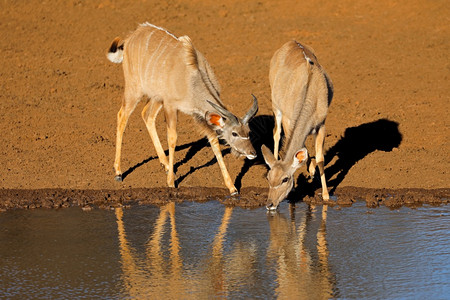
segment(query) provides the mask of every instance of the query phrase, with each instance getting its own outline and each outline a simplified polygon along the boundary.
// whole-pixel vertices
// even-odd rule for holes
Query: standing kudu
[[[142,111],[142,115],[156,150],[159,159],[167,172],[167,183],[169,187],[174,187],[174,174],[173,169],[175,148],[177,137],[176,127],[178,110],[194,117],[207,137],[219,164],[226,185],[232,195],[237,192],[225,165],[220,149],[218,138],[225,140],[231,147],[234,154],[252,159],[256,158],[256,153],[249,139],[249,129],[248,122],[256,113],[258,109],[257,99],[253,96],[253,106],[241,120],[225,108],[220,98],[220,86],[209,64],[203,55],[195,49],[188,36],[177,37],[166,30],[148,23],[140,25],[123,43],[119,37],[114,40],[107,55],[108,59],[115,63],[123,63],[125,84],[124,97],[117,119],[116,153],[114,167],[117,181],[122,181],[122,174],[120,166],[121,147],[123,134],[130,115],[143,97],[147,96],[147,103]],[[167,125],[167,137],[169,149],[169,155],[167,159],[160,142],[156,129],[155,122],[157,115],[163,106]]]
[[[266,146],[262,146],[262,151],[264,158],[270,169],[267,178],[270,185],[267,208],[275,210],[280,202],[284,200],[294,185],[294,174],[297,169],[308,160],[308,153],[304,146],[307,135],[316,134],[315,143],[316,161],[320,172],[322,188],[322,196],[325,201],[329,199],[324,170],[324,157],[323,150],[325,134],[325,119],[333,94],[332,82],[325,71],[318,62],[317,58],[311,49],[295,41],[290,41],[277,50],[271,60],[269,77],[270,81],[272,98],[272,107],[275,119],[274,138],[274,155]],[[278,160],[279,143],[281,132],[282,125],[285,134],[284,159]],[[311,162],[309,170],[312,177],[315,172],[315,163]]]

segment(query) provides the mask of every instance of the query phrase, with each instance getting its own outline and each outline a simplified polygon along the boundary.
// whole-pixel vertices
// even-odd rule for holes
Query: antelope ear
[[[308,158],[308,152],[306,148],[303,148],[296,152],[296,153],[294,156],[292,164],[292,167],[295,169],[299,168]]]
[[[261,150],[265,161],[268,166],[272,169],[273,165],[275,164],[276,160],[273,154],[267,146],[263,145],[262,144]]]
[[[223,119],[219,114],[210,112],[207,112],[205,116],[205,118],[207,122],[208,125],[212,126],[214,130],[218,130],[223,128],[225,124],[224,120]]]

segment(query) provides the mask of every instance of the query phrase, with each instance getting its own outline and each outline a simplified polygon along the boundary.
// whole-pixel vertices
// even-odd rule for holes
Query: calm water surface
[[[0,214],[0,298],[66,298],[101,298],[105,299],[142,298],[201,298],[266,298],[312,299],[341,298],[385,298],[448,299],[450,292],[450,206],[392,210],[383,207],[370,210],[362,202],[340,210],[324,207],[310,207],[302,202],[293,209],[286,203],[282,203],[278,214],[267,214],[264,208],[251,210],[228,208],[214,201],[205,203],[186,202],[181,204],[169,204],[163,207],[140,206],[112,211],[96,210],[85,212],[78,208],[58,210],[11,211]]]

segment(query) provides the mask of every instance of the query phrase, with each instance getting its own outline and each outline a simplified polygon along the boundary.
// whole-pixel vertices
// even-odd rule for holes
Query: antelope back
[[[183,40],[163,29],[147,23],[138,27],[125,41],[123,65],[124,70],[125,84],[135,89],[152,98],[161,100],[169,99],[173,100],[186,99],[190,89],[191,84],[190,79],[191,72],[189,66],[186,62],[188,58],[183,46]]]
[[[319,63],[312,49],[295,41],[289,41],[277,50],[271,60],[269,77],[272,96],[272,108],[275,114],[282,115],[282,122],[286,137],[286,141],[289,141],[292,133],[299,120],[301,119],[300,127],[316,127],[324,122],[329,104],[332,94],[332,85],[325,71]]]

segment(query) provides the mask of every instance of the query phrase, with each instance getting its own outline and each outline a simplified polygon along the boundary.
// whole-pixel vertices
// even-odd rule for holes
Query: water
[[[62,299],[85,298],[118,299],[129,298],[196,298],[246,298],[315,299],[338,298],[413,298],[446,299],[450,293],[450,206],[392,210],[382,207],[370,210],[361,203],[339,210],[323,207],[310,207],[302,203],[293,209],[286,203],[282,203],[278,214],[267,214],[265,208],[250,210],[227,208],[215,201],[203,203],[187,202],[180,204],[169,204],[163,207],[140,206],[112,211],[96,210],[85,212],[78,208],[57,210],[9,211],[0,214],[0,298],[55,298]]]

